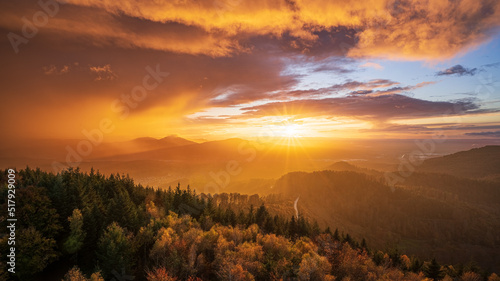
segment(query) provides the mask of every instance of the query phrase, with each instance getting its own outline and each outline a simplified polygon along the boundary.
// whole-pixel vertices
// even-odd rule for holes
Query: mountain
[[[459,152],[444,156],[425,160],[421,166],[417,168],[418,171],[423,172],[427,172],[440,173],[452,175],[459,177],[463,177],[477,179],[482,179],[500,181],[500,146],[493,146],[491,145],[473,149],[466,151]]]
[[[345,161],[339,161],[328,166],[326,170],[339,171],[348,171],[361,173],[377,177],[382,177],[384,173],[375,170],[364,168],[359,167]]]
[[[131,141],[122,143],[126,145],[131,144],[138,145],[148,149],[147,150],[159,149],[163,148],[180,146],[187,145],[195,144],[197,143],[192,141],[173,135],[159,139],[148,137],[137,138]]]
[[[228,160],[238,155],[238,149],[239,145],[249,142],[242,139],[233,138],[219,141],[212,141],[201,143],[195,143],[193,142],[178,146],[169,146],[138,152],[133,152],[108,158],[116,161],[151,160],[187,161],[192,162],[207,161]]]
[[[358,171],[359,169],[359,168],[345,161],[340,161],[335,163],[334,163],[327,168],[328,170],[339,171]]]
[[[168,136],[161,139],[157,139],[149,137],[138,138],[127,141],[111,142],[104,140],[101,142],[91,142],[86,139],[69,139],[65,140],[51,139],[32,141],[19,142],[10,146],[0,148],[2,158],[32,159],[37,160],[63,161],[68,153],[68,150],[77,151],[79,146],[84,144],[82,149],[88,150],[86,143],[91,143],[90,151],[89,155],[85,155],[85,159],[94,159],[119,155],[149,151],[153,150],[169,148],[186,145],[196,144],[197,143],[175,136]]]

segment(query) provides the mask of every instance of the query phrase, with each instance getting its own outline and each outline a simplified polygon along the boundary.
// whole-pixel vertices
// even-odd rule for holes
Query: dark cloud
[[[500,62],[497,62],[493,63],[482,65],[482,67],[489,68],[495,68],[500,66]]]
[[[244,115],[248,117],[257,117],[273,115],[291,115],[300,118],[322,116],[335,116],[350,117],[367,121],[376,122],[385,122],[396,119],[404,119],[459,115],[465,114],[482,113],[488,111],[480,109],[479,105],[471,101],[428,101],[414,98],[398,94],[393,95],[371,96],[352,96],[333,98],[301,100],[285,102],[275,102],[252,107],[243,108]]]
[[[359,131],[366,132],[425,132],[448,131],[468,131],[475,130],[496,129],[500,129],[500,125],[469,125],[444,123],[440,124],[424,125],[414,125],[379,123],[376,127],[368,129],[362,129]],[[484,133],[477,133],[478,135],[482,135]],[[468,135],[468,133],[465,134]]]
[[[478,68],[471,68],[473,69],[463,67],[462,65],[456,65],[442,71],[437,72],[436,75],[437,76],[451,76],[449,75],[462,76],[467,75],[471,76],[475,75],[478,70],[476,69]]]
[[[464,134],[470,136],[474,136],[491,137],[500,138],[500,131],[487,131],[485,132],[478,132],[466,133]]]

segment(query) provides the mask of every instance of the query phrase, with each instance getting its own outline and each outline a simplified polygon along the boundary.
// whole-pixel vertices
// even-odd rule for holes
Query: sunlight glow
[[[291,138],[292,137],[301,137],[298,134],[298,125],[296,124],[289,124],[284,126],[284,136]]]

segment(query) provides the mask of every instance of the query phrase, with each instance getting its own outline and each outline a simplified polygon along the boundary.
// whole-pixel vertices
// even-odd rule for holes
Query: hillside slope
[[[500,180],[500,146],[485,146],[483,147],[460,152],[436,158],[426,160],[417,170],[423,172],[429,172],[449,174],[459,177],[464,177],[478,179]]]
[[[436,257],[444,261],[452,263],[474,260],[486,267],[500,268],[500,225],[500,209],[497,203],[500,199],[500,192],[493,183],[461,179],[450,176],[440,178],[430,178],[426,175],[417,173],[408,179],[405,185],[393,191],[380,180],[364,174],[353,172],[320,171],[311,173],[298,172],[285,175],[276,182],[274,190],[292,198],[300,197],[298,207],[300,212],[309,216],[321,223],[354,234],[357,239],[364,237],[377,248],[397,246],[406,252],[429,258]],[[446,188],[441,188],[448,182],[453,183]],[[425,178],[431,179],[426,183]]]

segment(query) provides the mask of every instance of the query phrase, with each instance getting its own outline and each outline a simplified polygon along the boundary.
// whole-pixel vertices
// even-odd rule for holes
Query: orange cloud
[[[135,18],[166,24],[176,23],[204,30],[208,34],[200,38],[205,48],[190,47],[186,44],[171,47],[171,42],[160,38],[130,34],[118,28],[102,35],[122,39],[140,47],[163,48],[179,52],[225,55],[232,49],[238,51],[243,50],[240,43],[253,36],[269,35],[278,38],[289,36],[296,39],[285,43],[306,53],[317,44],[324,44],[323,38],[350,30],[353,34],[345,34],[346,38],[332,42],[335,46],[328,47],[344,50],[344,54],[355,57],[371,56],[398,59],[438,59],[447,58],[484,42],[500,24],[500,2],[489,0],[462,0],[458,1],[438,0],[376,0],[366,1],[344,0],[339,1],[319,0],[281,0],[221,0],[199,1],[193,0],[160,2],[151,0],[144,1],[134,0],[119,1],[105,0],[64,0],[70,4],[97,8],[119,16],[124,15]],[[348,40],[349,36],[354,36],[353,41]]]
[[[387,9],[388,16],[379,22],[368,22],[361,26],[361,30],[358,34],[359,41],[355,47],[349,51],[349,56],[372,56],[395,59],[446,59],[476,46],[488,40],[493,32],[497,31],[500,21],[500,2],[485,0],[480,1],[472,0],[451,1],[445,0],[420,1],[414,0],[391,1],[395,3]]]
[[[197,55],[202,54],[216,57],[248,52],[250,50],[241,46],[238,41],[217,31],[209,32],[194,26],[188,26],[173,22],[165,23],[138,20],[132,17],[116,16],[106,10],[61,4],[59,13],[48,21],[46,25],[38,28],[37,36],[41,34],[56,37],[60,40],[65,39],[80,40],[87,44],[104,47],[112,47],[116,46],[127,49],[136,48],[148,49]],[[0,3],[0,26],[17,34],[23,36],[22,30],[25,23],[22,18],[26,18],[32,23],[31,17],[39,10],[31,6],[26,7],[22,5],[3,7],[6,3]],[[18,48],[22,49],[25,45],[21,44]]]

